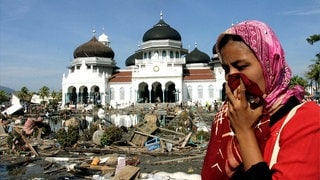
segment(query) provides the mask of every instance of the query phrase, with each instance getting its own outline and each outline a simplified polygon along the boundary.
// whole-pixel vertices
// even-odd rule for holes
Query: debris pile
[[[209,129],[204,121],[211,121],[213,115],[209,114],[205,111],[208,115],[205,120],[198,108],[190,107],[173,107],[167,106],[162,108],[158,105],[151,107],[142,106],[140,107],[130,107],[124,110],[101,110],[101,108],[94,108],[90,111],[91,115],[100,115],[96,120],[85,120],[83,112],[89,113],[86,111],[62,111],[50,116],[39,115],[12,117],[1,118],[0,131],[1,144],[0,153],[2,157],[0,165],[14,166],[41,160],[46,163],[41,165],[44,177],[55,175],[85,178],[89,177],[109,179],[147,179],[159,172],[161,169],[146,173],[141,171],[150,166],[165,165],[173,163],[182,163],[198,159],[200,163],[204,156],[204,152],[206,143],[209,139],[209,132],[203,129]],[[106,117],[112,112],[113,113],[139,114],[143,118],[135,124],[128,127],[122,126],[117,126]],[[13,155],[18,158],[14,163],[5,158]],[[184,173],[192,174],[195,173],[193,168],[187,168]]]

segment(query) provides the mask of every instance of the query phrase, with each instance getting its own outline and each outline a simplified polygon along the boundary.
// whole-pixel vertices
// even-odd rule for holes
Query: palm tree
[[[301,77],[296,75],[297,76],[293,76],[290,82],[290,87],[292,87],[296,85],[299,85],[303,87],[304,88],[306,88],[308,85],[307,80],[306,80]]]
[[[25,87],[22,87],[20,91],[19,91],[17,95],[19,99],[23,102],[30,102],[32,97],[32,93],[30,92],[29,92],[28,88],[24,86]]]
[[[309,65],[309,70],[306,74],[307,78],[311,80],[311,84],[313,81],[315,84],[315,92],[318,92],[320,83],[320,53],[317,53],[316,55],[316,59],[314,60],[312,60],[316,63]],[[315,34],[306,39],[308,43],[312,45],[316,42],[320,41],[320,34]]]
[[[9,97],[8,93],[3,90],[0,90],[0,104],[4,102],[9,101],[10,98]]]
[[[314,45],[312,44],[318,41],[320,41],[320,34],[315,34],[306,39],[309,44]]]
[[[44,98],[49,96],[50,92],[48,91],[50,90],[47,86],[43,86],[43,87],[39,89],[39,94],[40,98],[44,101]]]
[[[315,89],[316,87],[315,91],[318,92],[320,81],[320,58],[318,59],[317,59],[315,63],[310,65],[309,66],[309,70],[306,75],[308,79],[309,79],[315,83]]]

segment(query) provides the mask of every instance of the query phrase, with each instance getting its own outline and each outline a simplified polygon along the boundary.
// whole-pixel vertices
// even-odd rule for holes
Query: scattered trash
[[[73,109],[47,113],[44,109],[33,107],[36,111],[27,113],[20,117],[8,116],[6,120],[0,122],[0,150],[1,158],[0,165],[25,167],[31,162],[42,162],[36,170],[42,175],[29,175],[26,179],[37,177],[40,178],[63,177],[67,178],[72,177],[98,179],[161,179],[165,178],[174,179],[200,179],[199,175],[206,145],[209,136],[210,124],[208,126],[201,115],[206,115],[207,122],[211,122],[213,115],[205,111],[201,112],[201,108],[185,107],[163,104],[158,104],[154,107],[149,104],[138,104],[127,109],[104,109],[100,107],[88,106],[83,110]],[[114,113],[123,114],[137,114],[141,119],[134,123],[115,122],[107,118]],[[156,168],[160,166],[170,171],[180,167],[185,167],[177,170],[182,172],[164,172]],[[20,177],[8,172],[7,179]],[[44,128],[43,124],[48,124],[50,132]],[[131,126],[116,126],[116,124],[126,124]],[[145,171],[151,168],[155,170],[147,172]],[[194,163],[201,164],[193,167]],[[4,157],[16,157],[10,159]],[[179,166],[171,164],[180,164]]]

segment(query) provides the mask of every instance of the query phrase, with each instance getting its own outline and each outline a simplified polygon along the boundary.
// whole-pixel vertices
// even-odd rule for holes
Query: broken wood
[[[46,171],[42,172],[45,174],[48,174],[60,171],[67,169],[65,167],[61,167],[59,168],[58,168]]]
[[[158,138],[161,140],[169,142],[173,144],[180,144],[178,142],[163,138],[149,134],[143,133],[144,132],[135,131],[134,132],[142,135],[151,137]]]
[[[153,162],[149,164],[154,165],[156,165],[169,163],[176,162],[182,162],[186,160],[196,159],[199,158],[203,158],[204,156],[204,154],[196,156],[192,156],[188,157],[173,159],[168,160]]]
[[[20,130],[15,127],[13,128],[15,132],[16,131],[21,137],[26,144],[33,153],[35,156],[40,157],[40,156],[37,152],[28,141],[25,136],[24,136]]]
[[[181,147],[185,147],[190,138],[192,134],[192,132],[190,132],[186,137],[184,141],[181,146]]]
[[[45,171],[46,170],[49,169],[54,163],[53,162],[49,162],[48,164],[43,167]]]
[[[128,165],[124,167],[123,166],[123,170],[122,168],[121,171],[116,174],[112,179],[115,180],[128,180],[135,179],[136,176],[137,178],[140,173],[140,168],[133,166]]]
[[[146,114],[144,118],[144,121],[138,124],[137,124],[135,128],[140,131],[144,133],[151,134],[157,130],[158,128],[156,122],[157,124],[157,118],[155,115],[151,114]],[[147,140],[148,138],[147,136],[143,136],[140,134],[134,133],[132,138],[131,139],[131,143],[135,144],[137,146],[144,146],[144,144]]]
[[[159,127],[160,130],[169,132],[180,135],[185,136],[185,134],[180,132],[178,132],[164,128]]]

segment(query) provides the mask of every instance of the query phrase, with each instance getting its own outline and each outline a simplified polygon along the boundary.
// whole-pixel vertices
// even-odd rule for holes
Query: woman
[[[222,108],[216,115],[212,127],[211,137],[202,169],[202,179],[260,179],[320,179],[320,120],[320,107],[313,102],[301,103],[304,93],[303,89],[299,86],[289,88],[291,76],[291,71],[285,60],[284,53],[280,43],[273,31],[264,23],[257,21],[245,21],[232,27],[218,37],[216,44],[216,49],[225,72],[226,82],[226,100]]]

